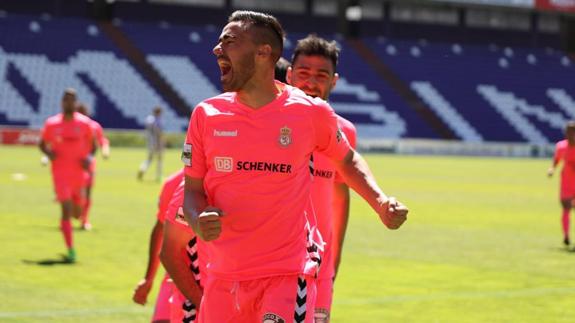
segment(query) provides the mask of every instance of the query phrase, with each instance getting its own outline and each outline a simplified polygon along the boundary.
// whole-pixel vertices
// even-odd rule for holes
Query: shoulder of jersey
[[[232,103],[234,99],[234,92],[226,92],[220,94],[216,96],[211,97],[203,101],[198,105],[202,105],[204,103],[210,104],[214,103],[225,102]]]
[[[566,147],[568,145],[568,141],[565,139],[563,140],[562,140],[558,142],[557,142],[556,146],[559,147]]]
[[[86,123],[91,124],[95,121],[90,118],[80,113],[76,112],[74,114],[74,119]]]
[[[339,115],[337,115],[338,121],[338,123],[343,130],[350,130],[354,132],[356,131],[356,129],[353,123],[350,121],[344,118]]]
[[[174,173],[171,174],[165,181],[166,183],[171,182],[175,182],[177,181],[178,183],[184,179],[184,172],[183,168],[178,171]]]
[[[206,99],[199,103],[196,107],[196,109],[201,109],[205,111],[206,115],[212,115],[219,114],[223,110],[227,110],[228,107],[231,107],[234,101],[234,92],[226,92],[216,96]]]
[[[53,115],[47,118],[45,122],[48,123],[52,123],[59,122],[61,119],[61,113],[57,113],[59,114]]]
[[[316,98],[309,96],[302,91],[298,88],[289,85],[285,85],[286,87],[286,91],[289,91],[288,97],[286,101],[286,108],[292,105],[296,105],[307,106],[311,107],[323,105],[327,105],[327,102],[320,98]]]

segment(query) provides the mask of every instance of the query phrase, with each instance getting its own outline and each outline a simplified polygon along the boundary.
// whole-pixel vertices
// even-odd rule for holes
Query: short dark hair
[[[296,60],[299,55],[312,56],[319,56],[324,57],[332,61],[333,68],[335,73],[338,62],[339,54],[340,50],[337,45],[335,41],[330,42],[325,39],[318,36],[314,34],[309,34],[308,36],[302,39],[298,40],[297,44],[292,56],[292,66]]]
[[[286,77],[288,68],[291,66],[290,62],[286,59],[282,57],[280,57],[276,63],[275,66],[275,79],[281,82],[286,83],[287,83]]]
[[[272,56],[274,63],[281,57],[283,50],[283,45],[285,34],[283,28],[277,19],[271,15],[259,12],[238,10],[231,14],[228,19],[228,23],[235,22],[240,22],[245,23],[245,28],[256,27],[252,30],[257,34],[253,41],[260,44],[269,44],[272,49]]]

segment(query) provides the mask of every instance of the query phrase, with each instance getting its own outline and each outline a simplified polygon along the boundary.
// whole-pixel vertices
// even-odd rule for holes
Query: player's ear
[[[266,58],[272,55],[272,49],[270,45],[266,44],[259,46],[257,50],[257,56],[259,56],[263,58]]]
[[[291,85],[292,85],[291,78],[292,80],[292,74],[293,70],[291,66],[287,68],[286,75],[286,82]]]
[[[339,79],[339,75],[338,73],[334,73],[334,75],[331,85],[331,89],[329,90],[333,90],[336,86],[337,82]]]

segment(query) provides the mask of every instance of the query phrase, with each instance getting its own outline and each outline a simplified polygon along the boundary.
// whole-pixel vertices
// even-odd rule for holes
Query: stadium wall
[[[394,140],[388,139],[359,139],[357,143],[358,150],[362,152],[384,153],[410,155],[446,155],[469,156],[514,157],[548,157],[553,155],[554,145],[543,145],[512,143],[469,143],[458,141],[443,140],[409,139]],[[0,145],[37,145],[40,139],[40,130],[21,127],[10,127],[2,126],[0,130]],[[146,143],[144,130],[106,130],[106,135],[110,141],[112,147],[145,147]],[[185,133],[165,133],[166,148],[179,148],[185,140]]]

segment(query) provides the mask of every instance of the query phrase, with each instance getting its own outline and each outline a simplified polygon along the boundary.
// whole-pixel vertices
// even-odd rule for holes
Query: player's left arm
[[[196,282],[192,272],[188,266],[186,252],[186,247],[190,239],[193,239],[193,234],[177,224],[170,221],[165,221],[164,228],[164,238],[160,254],[160,259],[166,270],[178,288],[186,298],[192,302],[199,308],[203,293],[200,286]]]
[[[332,246],[332,252],[334,257],[335,277],[337,275],[342,256],[343,247],[350,213],[350,193],[349,186],[344,182],[340,175],[336,172],[334,180],[332,209],[333,211],[333,217],[332,226],[334,242]],[[338,116],[338,124],[345,135],[350,146],[355,149],[357,133],[353,124],[345,119]]]
[[[84,136],[85,138],[84,144],[86,145],[86,151],[85,149],[86,154],[84,158],[81,162],[82,162],[82,166],[85,170],[89,170],[91,162],[92,162],[97,151],[97,144],[96,137],[92,128],[90,124],[84,122],[85,132]]]
[[[104,159],[108,159],[110,154],[110,146],[108,138],[105,135],[102,126],[99,124],[97,124],[97,127],[95,132],[95,136],[100,147],[102,152],[102,156]]]
[[[397,229],[407,220],[408,208],[394,197],[388,197],[381,189],[378,185],[365,159],[351,147],[345,157],[341,160],[333,160],[336,166],[337,171],[341,174],[345,182],[365,200],[379,216],[382,222],[390,229]]]
[[[363,157],[351,147],[347,139],[339,127],[335,113],[328,104],[323,101],[315,100],[316,107],[308,111],[313,114],[312,119],[315,131],[316,141],[316,150],[323,153],[331,159],[335,166],[338,172],[346,183],[364,199],[378,214],[382,222],[390,229],[396,229],[400,227],[407,218],[408,208],[393,197],[388,197],[381,189],[378,185],[367,163]]]

